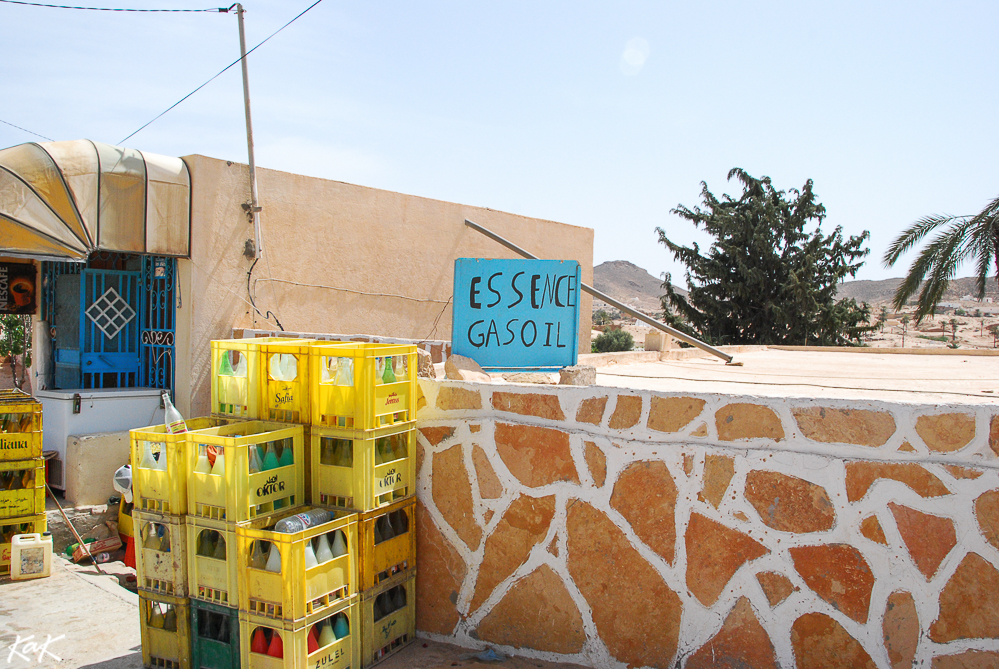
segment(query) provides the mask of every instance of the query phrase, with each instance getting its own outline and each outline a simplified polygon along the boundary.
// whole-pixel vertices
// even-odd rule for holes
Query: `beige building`
[[[31,143],[0,150],[0,262],[31,263],[36,271],[33,389],[93,390],[149,387],[174,389],[177,407],[188,417],[209,412],[209,341],[230,337],[234,328],[284,329],[289,331],[376,335],[418,340],[450,340],[453,267],[459,257],[513,258],[514,254],[464,225],[467,217],[545,258],[578,260],[584,282],[592,283],[593,230],[549,221],[267,169],[257,168],[262,256],[254,261],[248,166],[198,155],[178,159],[81,140],[71,142]],[[579,350],[589,351],[589,327],[579,327]],[[590,314],[590,297],[584,294],[579,313]]]

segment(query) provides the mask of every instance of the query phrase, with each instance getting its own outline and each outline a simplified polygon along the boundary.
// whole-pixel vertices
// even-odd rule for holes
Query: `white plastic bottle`
[[[24,580],[49,576],[51,571],[52,551],[52,534],[47,531],[44,535],[39,533],[14,535],[11,542],[11,551],[10,574],[12,580]]]

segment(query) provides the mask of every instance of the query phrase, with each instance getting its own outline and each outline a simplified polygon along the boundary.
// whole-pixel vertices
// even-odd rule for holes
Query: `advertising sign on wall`
[[[36,287],[36,269],[33,263],[0,261],[0,314],[34,314],[37,310]]]
[[[456,260],[454,276],[454,307],[452,325],[452,352],[474,360],[487,371],[552,371],[577,363],[580,292],[580,267],[577,261],[547,260],[507,260],[462,258]]]

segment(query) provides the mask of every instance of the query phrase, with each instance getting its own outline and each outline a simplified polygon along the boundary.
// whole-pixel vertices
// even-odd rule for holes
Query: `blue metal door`
[[[143,256],[142,261],[142,278],[143,296],[140,338],[140,354],[141,386],[174,390],[175,319],[176,315],[175,302],[176,271],[177,263],[174,258]]]
[[[141,273],[132,271],[88,269],[81,271],[80,351],[80,366],[83,388],[130,387],[139,386],[140,367],[139,344],[139,316],[142,311]]]

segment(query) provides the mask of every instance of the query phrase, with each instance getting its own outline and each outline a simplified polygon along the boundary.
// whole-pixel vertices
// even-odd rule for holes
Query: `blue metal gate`
[[[139,386],[139,317],[142,307],[141,272],[91,269],[81,271],[80,350],[80,363],[83,388],[122,388]]]
[[[142,259],[142,277],[143,297],[140,339],[140,359],[141,385],[172,390],[174,386],[175,320],[176,315],[175,302],[176,270],[177,264],[175,259],[145,255]]]

